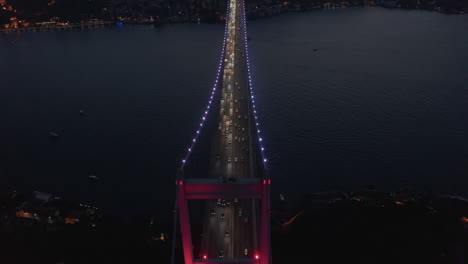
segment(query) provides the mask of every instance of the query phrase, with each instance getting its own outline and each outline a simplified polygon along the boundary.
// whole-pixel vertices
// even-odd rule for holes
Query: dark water
[[[348,190],[374,184],[382,190],[406,186],[468,196],[468,16],[450,16],[429,12],[357,8],[286,15],[249,23],[250,51],[258,111],[275,191],[289,196],[310,191],[337,189]],[[214,80],[223,34],[223,25],[176,25],[155,29],[144,25],[71,32],[40,32],[0,35],[0,189],[40,190],[124,213],[149,212],[170,212],[173,202],[173,182],[175,171],[194,132]],[[50,130],[61,134],[60,140],[52,141],[47,137]],[[92,173],[103,180],[95,183],[86,178]],[[78,115],[81,108],[86,116]]]

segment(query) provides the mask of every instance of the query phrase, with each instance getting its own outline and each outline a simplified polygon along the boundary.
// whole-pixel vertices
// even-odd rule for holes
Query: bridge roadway
[[[228,25],[221,86],[220,106],[219,111],[216,115],[218,122],[212,141],[210,159],[210,178],[221,178],[227,182],[242,178],[257,178],[258,156],[257,150],[253,141],[257,138],[253,118],[248,79],[244,22],[244,3],[240,0],[230,0],[228,14]],[[208,200],[205,208],[200,252],[195,252],[195,258],[204,259],[213,259],[220,258],[229,259],[254,258],[258,249],[257,226],[259,225],[257,209],[259,205],[258,201],[251,199],[218,201]]]

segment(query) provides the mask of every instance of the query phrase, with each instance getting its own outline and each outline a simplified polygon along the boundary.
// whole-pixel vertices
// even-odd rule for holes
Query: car
[[[236,199],[235,197],[234,202],[237,203],[238,201],[237,197]]]
[[[212,209],[211,208],[210,213],[212,216],[215,215],[215,211],[216,210]]]
[[[245,128],[242,128],[242,132],[245,132]]]
[[[244,220],[244,223],[247,224],[248,222],[248,217],[246,216]]]
[[[248,250],[246,247],[244,250],[244,255],[247,256],[248,254]]]
[[[228,157],[228,163],[231,163],[231,159],[232,158]]]
[[[225,217],[224,213],[223,212],[220,217],[222,221]]]
[[[231,204],[229,199],[228,201],[227,199],[226,204],[227,205],[229,206]],[[235,182],[235,179],[234,180]]]
[[[223,199],[221,205],[224,206],[226,206],[226,201],[224,200]],[[224,218],[224,213],[223,216]]]
[[[223,251],[220,251],[218,257],[220,258],[224,258],[224,256]]]
[[[236,163],[238,160],[236,156],[234,160],[235,160]]]
[[[219,159],[220,157],[220,155],[218,153],[216,156],[216,159]]]
[[[238,214],[240,218],[242,215],[242,209],[239,209]]]
[[[217,204],[217,205],[221,205],[221,199],[218,199]]]
[[[227,229],[225,232],[225,237],[229,237],[229,231]]]

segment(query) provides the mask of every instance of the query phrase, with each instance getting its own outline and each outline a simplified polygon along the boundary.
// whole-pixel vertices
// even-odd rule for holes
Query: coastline
[[[180,18],[174,17],[172,18],[167,18],[163,21],[155,22],[154,20],[144,19],[139,21],[134,19],[116,20],[109,20],[93,19],[89,21],[77,23],[63,22],[65,23],[50,21],[37,23],[31,26],[12,28],[0,28],[0,33],[27,32],[58,31],[66,31],[76,29],[91,29],[105,27],[114,25],[118,25],[118,23],[144,25],[153,25],[158,26],[166,24],[178,24],[203,23],[214,23],[209,21],[197,21],[187,18]],[[366,2],[362,5],[351,5],[347,2],[343,2],[339,4],[317,5],[304,6],[298,5],[286,6],[280,5],[276,5],[265,7],[252,9],[247,14],[248,20],[254,20],[272,17],[290,13],[300,13],[309,12],[317,10],[331,10],[358,7],[377,7],[389,9],[397,9],[420,10],[435,12],[448,15],[462,15],[466,13],[462,11],[448,10],[434,7],[433,9],[423,8],[405,8],[394,5],[392,1],[384,1],[384,2],[377,4],[373,2]],[[224,22],[221,18],[218,22]]]
[[[94,23],[87,23],[71,24],[67,23],[59,24],[50,24],[38,25],[26,27],[16,28],[0,29],[0,33],[23,32],[27,32],[50,31],[65,31],[75,29],[87,29],[104,27],[116,24],[110,21],[103,21],[98,23],[92,22]]]

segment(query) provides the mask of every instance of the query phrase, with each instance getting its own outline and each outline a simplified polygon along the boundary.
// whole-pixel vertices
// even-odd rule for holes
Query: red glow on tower
[[[205,253],[203,256],[204,261],[205,260],[207,259],[207,255]]]
[[[260,258],[259,254],[255,254],[255,260],[259,260]]]

